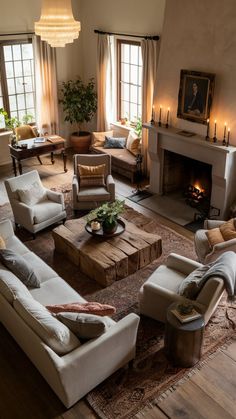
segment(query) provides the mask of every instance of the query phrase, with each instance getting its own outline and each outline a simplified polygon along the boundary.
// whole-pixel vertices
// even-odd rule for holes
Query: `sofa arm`
[[[216,228],[225,223],[225,221],[217,220],[213,220],[208,219],[204,220],[204,229],[208,230],[211,229]]]
[[[107,332],[95,339],[89,341],[62,357],[54,356],[55,361],[58,365],[63,386],[67,395],[67,405],[70,406],[118,369],[135,357],[137,331],[140,318],[136,314],[131,313],[109,328]]]
[[[33,225],[34,223],[34,212],[33,207],[28,206],[22,202],[20,202],[17,200],[12,200],[11,203],[12,208],[15,220],[15,222],[24,225]]]
[[[166,264],[168,268],[176,270],[184,274],[188,275],[194,270],[202,266],[202,264],[198,262],[185,257],[174,253],[171,253],[168,257],[166,263]]]
[[[232,240],[225,241],[221,243],[219,243],[214,246],[213,245],[212,251],[208,254],[206,255],[205,259],[205,263],[209,263],[216,260],[220,255],[227,251],[232,251],[236,253],[236,239],[230,239]]]
[[[106,179],[106,181],[107,189],[111,196],[111,200],[114,201],[115,199],[115,183],[113,178],[112,175],[108,175]]]
[[[52,201],[58,203],[62,205],[64,211],[65,208],[64,199],[64,197],[62,193],[53,191],[48,189],[44,189],[46,190],[47,198]]]
[[[0,222],[0,235],[4,238],[2,239],[7,240],[13,236],[14,236],[14,230],[12,224],[12,222],[8,219],[7,219]]]

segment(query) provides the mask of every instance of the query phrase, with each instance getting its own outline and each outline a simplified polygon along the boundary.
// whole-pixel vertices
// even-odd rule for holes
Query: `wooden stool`
[[[165,335],[165,349],[166,355],[169,360],[174,366],[185,367],[190,367],[196,364],[200,360],[201,356],[201,352],[203,339],[204,329],[204,320],[203,316],[195,320],[185,323],[181,323],[172,312],[171,310],[176,309],[178,304],[174,303],[175,304],[171,304],[167,311],[167,317]]]

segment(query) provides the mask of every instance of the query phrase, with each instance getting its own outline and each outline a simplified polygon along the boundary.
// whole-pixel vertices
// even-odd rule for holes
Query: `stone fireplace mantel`
[[[163,188],[164,152],[166,150],[212,165],[212,177],[211,206],[220,210],[220,214],[218,218],[225,219],[228,217],[229,208],[232,203],[236,201],[236,147],[231,146],[227,147],[220,145],[220,142],[214,143],[206,141],[204,137],[197,134],[191,137],[187,137],[177,133],[182,130],[170,127],[164,128],[144,122],[143,127],[149,129],[148,138],[148,151],[150,159],[150,192],[157,194],[163,194]]]

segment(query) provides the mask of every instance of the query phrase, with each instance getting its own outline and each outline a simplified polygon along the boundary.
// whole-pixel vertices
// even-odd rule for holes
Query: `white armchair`
[[[38,172],[34,170],[23,175],[5,180],[5,184],[9,200],[11,205],[15,220],[15,223],[21,225],[34,235],[34,234],[50,225],[60,221],[66,219],[65,207],[63,194],[49,190],[42,185]],[[33,185],[37,185],[40,193],[43,197],[43,199],[39,199],[39,201],[32,204],[28,204],[21,201],[18,191],[30,191]]]
[[[215,220],[204,220],[204,229],[199,229],[195,234],[194,240],[195,250],[199,261],[204,264],[207,264],[214,261],[222,254],[227,251],[232,251],[236,252],[236,239],[227,240],[221,243],[215,244],[212,248],[210,245],[206,234],[207,230],[211,229],[216,228],[225,223],[225,221]]]
[[[162,265],[158,267],[140,289],[139,294],[139,301],[140,313],[157,320],[161,322],[166,322],[166,315],[168,307],[175,302],[191,302],[204,315],[205,326],[216,309],[224,290],[224,282],[222,278],[215,277],[211,277],[205,284],[195,300],[189,300],[178,294],[178,289],[182,281],[194,270],[203,265],[202,264],[182,256],[172,253],[167,257],[166,265]]]
[[[115,183],[111,174],[111,155],[99,154],[95,155],[91,154],[75,154],[74,157],[74,173],[72,185],[72,192],[73,208],[74,210],[85,209],[91,209],[95,208],[105,202],[114,201],[115,199]],[[78,164],[88,166],[96,166],[100,165],[105,164],[105,186],[99,186],[81,187],[80,182],[78,168]]]

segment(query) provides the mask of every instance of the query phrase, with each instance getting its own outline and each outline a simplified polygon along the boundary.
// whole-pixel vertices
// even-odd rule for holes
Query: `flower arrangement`
[[[89,212],[89,214],[85,217],[87,222],[89,224],[94,221],[97,221],[102,224],[102,225],[104,232],[107,232],[112,233],[116,231],[117,225],[117,219],[120,214],[124,211],[124,202],[126,201],[118,200],[118,199],[112,202],[106,203],[95,209]]]

